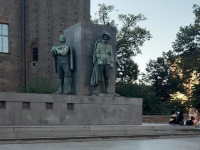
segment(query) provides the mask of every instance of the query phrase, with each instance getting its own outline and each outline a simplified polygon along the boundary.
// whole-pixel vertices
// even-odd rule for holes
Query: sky
[[[150,31],[153,37],[150,41],[146,41],[144,45],[141,47],[142,53],[134,58],[134,61],[139,65],[139,69],[141,72],[145,72],[146,65],[149,61],[151,59],[155,60],[158,57],[162,56],[162,53],[167,51],[172,50],[172,42],[174,42],[176,38],[176,34],[178,33],[181,26],[186,26],[194,22],[193,4],[197,4],[200,5],[200,0],[91,0],[91,16],[93,16],[98,9],[97,5],[100,3],[104,3],[107,5],[114,5],[116,10],[110,14],[110,18],[116,20],[117,23],[117,18],[118,14],[132,14],[136,15],[140,13],[146,16],[147,20],[140,23],[139,22],[139,26],[143,27]]]

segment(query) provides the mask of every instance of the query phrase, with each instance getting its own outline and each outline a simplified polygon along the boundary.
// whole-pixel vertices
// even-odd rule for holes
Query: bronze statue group
[[[94,87],[93,88],[93,94],[97,94],[98,93],[97,88],[100,82],[104,81],[105,89],[105,93],[108,94],[109,92],[109,87],[110,69],[112,69],[114,64],[114,57],[113,53],[112,46],[108,43],[110,39],[111,38],[109,33],[104,33],[101,39],[97,40],[94,48],[93,59],[93,65],[94,65],[91,77],[90,86]],[[64,35],[61,35],[59,40],[61,45],[57,46],[53,46],[51,50],[54,58],[55,66],[54,64],[55,70],[55,72],[58,73],[59,79],[59,90],[54,94],[65,94],[69,95],[73,94],[72,85],[72,70],[74,69],[73,58],[73,52],[72,48],[70,44],[66,43],[66,39]],[[66,88],[64,91],[64,87]],[[101,78],[103,77],[104,79]]]

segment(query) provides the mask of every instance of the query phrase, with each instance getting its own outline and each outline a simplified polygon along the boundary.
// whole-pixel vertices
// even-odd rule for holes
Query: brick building
[[[52,45],[58,45],[59,43],[58,39],[65,29],[78,22],[83,21],[90,21],[90,0],[0,0],[0,91],[11,92],[18,92],[22,90],[31,80],[39,76],[45,76],[49,77],[54,76],[52,65],[52,60],[50,52]]]

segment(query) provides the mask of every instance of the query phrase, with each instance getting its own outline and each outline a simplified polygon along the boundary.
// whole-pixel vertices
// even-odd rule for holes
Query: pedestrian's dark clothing
[[[191,120],[187,120],[186,123],[186,125],[194,125],[194,122]]]
[[[176,118],[176,114],[172,114],[174,115],[171,115],[169,122],[169,124],[175,124],[177,119]]]
[[[180,112],[177,117],[176,124],[182,124],[183,126],[184,122],[184,119],[183,114],[184,113]]]

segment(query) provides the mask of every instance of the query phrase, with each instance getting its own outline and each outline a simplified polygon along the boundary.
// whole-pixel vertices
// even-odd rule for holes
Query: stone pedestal
[[[0,126],[23,126],[60,125],[142,125],[142,99],[135,98],[115,97],[108,97],[104,96],[100,97],[92,96],[76,96],[41,94],[34,94],[0,93]]]
[[[66,42],[71,44],[74,52],[74,61],[75,65],[74,76],[74,89],[75,95],[89,95],[92,93],[92,89],[89,84],[92,73],[93,65],[93,61],[92,61],[95,43],[97,40],[101,38],[103,33],[107,32],[111,35],[111,39],[108,43],[112,45],[114,54],[116,57],[116,28],[100,25],[96,25],[90,22],[81,22],[83,23],[78,23],[70,27],[64,31],[64,34],[66,38]],[[115,82],[116,76],[115,65],[114,67],[111,71],[110,84],[110,93],[114,93],[115,91]],[[99,92],[102,93],[104,92],[104,85],[101,84],[99,87]]]

